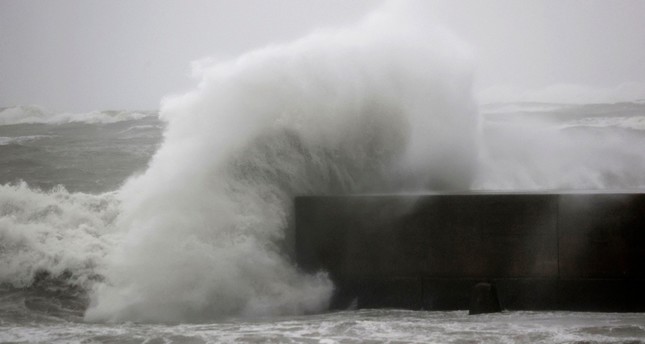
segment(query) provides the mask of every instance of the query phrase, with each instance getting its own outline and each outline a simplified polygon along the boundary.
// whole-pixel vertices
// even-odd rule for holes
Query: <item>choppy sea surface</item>
[[[69,191],[97,193],[117,189],[124,180],[135,172],[144,169],[148,161],[160,142],[162,125],[154,112],[141,112],[111,111],[82,114],[56,115],[34,106],[25,106],[5,109],[0,114],[0,184],[15,183],[21,180],[33,187],[49,189],[57,185],[63,185]]]
[[[134,323],[108,324],[82,323],[80,315],[53,306],[56,310],[30,310],[41,314],[37,316],[32,315],[30,321],[3,321],[0,326],[0,339],[4,342],[75,343],[641,343],[645,341],[645,326],[642,314],[574,313],[570,312],[506,312],[495,314],[469,316],[466,311],[437,312],[394,310],[358,310],[337,312],[315,315],[283,317],[249,320],[230,320],[204,324],[138,324]],[[26,302],[29,307],[38,307]]]
[[[466,311],[441,312],[393,310],[350,310],[307,315],[263,317],[224,317],[216,321],[186,323],[88,322],[83,314],[90,303],[88,292],[97,281],[102,281],[101,268],[111,242],[120,240],[110,229],[118,212],[114,194],[129,177],[142,173],[162,141],[165,124],[152,112],[116,111],[85,114],[52,114],[36,107],[19,107],[0,110],[0,261],[0,342],[7,343],[378,343],[645,343],[645,313],[600,313],[507,311],[497,314],[469,316]],[[500,135],[526,135],[515,128],[535,127],[532,123],[538,123],[550,133],[566,133],[567,137],[601,138],[611,137],[617,147],[629,141],[628,151],[642,151],[645,146],[645,103],[575,105],[527,103],[486,105],[481,108],[482,132],[490,158],[500,163],[513,159],[513,148],[494,143]],[[615,176],[632,182],[635,187],[643,187],[638,156],[630,153],[636,166],[633,174],[625,173]],[[480,181],[483,190],[488,182],[503,186],[504,174],[495,173],[497,164],[490,164],[486,181]]]

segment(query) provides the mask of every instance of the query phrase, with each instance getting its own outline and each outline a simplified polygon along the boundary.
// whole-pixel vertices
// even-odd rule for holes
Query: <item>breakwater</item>
[[[338,309],[353,306],[361,308],[397,308],[439,310],[468,309],[471,287],[480,282],[495,283],[502,308],[519,310],[645,311],[645,194],[615,193],[545,194],[490,194],[346,196],[308,196],[295,198],[296,231],[295,235],[296,261],[301,269],[308,272],[327,270],[336,287],[331,307]]]

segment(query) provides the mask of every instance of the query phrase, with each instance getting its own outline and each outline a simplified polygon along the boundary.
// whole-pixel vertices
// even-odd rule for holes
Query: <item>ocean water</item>
[[[119,188],[129,176],[143,173],[161,142],[166,124],[152,111],[139,118],[126,117],[112,121],[113,113],[105,112],[103,121],[64,121],[52,123],[8,123],[0,126],[3,139],[0,162],[3,166],[0,194],[0,279],[0,342],[79,343],[472,343],[645,343],[645,315],[637,313],[524,312],[506,311],[500,314],[469,316],[466,311],[441,312],[392,310],[354,310],[273,315],[234,313],[212,318],[163,319],[162,323],[145,321],[88,321],[85,316],[96,284],[104,282],[103,270],[111,250],[124,240],[115,228],[120,211]],[[481,108],[483,142],[495,142],[504,131],[542,123],[542,130],[562,136],[589,137],[599,141],[614,136],[637,145],[645,142],[645,104],[636,103],[585,105],[539,104],[504,104],[486,105]],[[496,145],[487,145],[488,154],[498,159],[518,159],[522,154],[516,156]],[[635,163],[627,160],[622,168],[627,169]],[[613,188],[627,188],[629,184],[615,184]],[[606,183],[614,182],[612,175],[608,173]],[[615,154],[626,154],[624,150],[616,148]],[[19,111],[37,111],[23,106]],[[525,153],[535,148],[525,145]]]
[[[125,323],[116,325],[80,323],[76,320],[55,319],[51,316],[33,319],[34,323],[23,322],[15,326],[2,326],[1,340],[8,342],[75,343],[643,343],[645,335],[642,314],[615,314],[552,312],[507,312],[495,314],[468,316],[466,311],[436,312],[393,310],[358,310],[313,315],[244,320],[231,320],[205,324],[180,324],[168,325]]]
[[[0,184],[15,183],[21,180],[27,181],[30,186],[42,189],[50,189],[57,185],[63,185],[67,190],[94,193],[116,190],[128,176],[145,168],[148,161],[160,143],[163,124],[159,120],[156,112],[98,112],[87,114],[52,114],[33,105],[3,109],[0,116]]]
[[[56,113],[32,105],[0,109],[0,342],[162,343],[201,342],[427,343],[514,342],[643,342],[645,321],[644,315],[558,312],[510,312],[470,317],[464,312],[415,312],[396,310],[349,310],[331,313],[327,307],[335,286],[324,271],[306,275],[293,260],[293,197],[299,195],[463,191],[624,190],[632,192],[645,191],[645,104],[641,101],[611,104],[477,104],[472,93],[472,54],[467,46],[442,29],[386,6],[352,27],[319,31],[295,41],[252,51],[235,59],[198,66],[198,87],[185,94],[164,98],[159,111],[99,111],[88,113]]]

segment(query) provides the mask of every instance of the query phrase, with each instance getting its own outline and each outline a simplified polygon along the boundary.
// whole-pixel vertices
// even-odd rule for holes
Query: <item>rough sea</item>
[[[394,310],[351,310],[290,315],[230,315],[212,320],[184,321],[180,319],[150,323],[146,321],[89,321],[83,317],[90,303],[89,292],[96,281],[102,281],[101,267],[111,244],[118,240],[112,231],[118,211],[117,191],[130,176],[143,173],[154,153],[161,144],[165,124],[155,112],[101,112],[79,115],[56,116],[36,107],[16,107],[0,111],[0,184],[0,308],[0,342],[9,343],[377,343],[645,343],[645,314],[505,311],[499,314],[469,316],[466,311],[441,312]],[[509,126],[525,127],[527,121],[542,121],[561,134],[591,135],[598,140],[615,135],[632,140],[634,144],[645,144],[645,103],[570,105],[523,103],[486,105],[481,111],[484,138],[491,141]],[[497,147],[490,154],[505,156],[506,152]]]
[[[466,311],[444,312],[389,310],[362,310],[328,311],[334,285],[325,271],[304,274],[293,259],[294,233],[293,198],[299,195],[497,191],[645,191],[645,101],[604,104],[478,103],[473,96],[473,58],[469,48],[444,30],[396,11],[376,11],[354,26],[319,31],[290,43],[271,45],[226,61],[215,59],[197,65],[193,74],[200,80],[194,91],[163,98],[159,111],[101,111],[86,113],[62,113],[27,105],[0,109],[0,342],[26,343],[645,343],[645,314],[504,311],[499,314],[468,316]]]

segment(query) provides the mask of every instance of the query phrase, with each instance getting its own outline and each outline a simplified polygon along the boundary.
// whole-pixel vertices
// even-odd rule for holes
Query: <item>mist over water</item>
[[[479,168],[473,188],[479,190],[539,191],[544,190],[561,191],[582,190],[642,192],[645,188],[645,159],[643,127],[645,110],[644,104],[632,103],[578,105],[540,104],[524,103],[501,107],[485,106],[481,111],[485,119],[481,136]]]
[[[80,183],[50,178],[67,186],[42,191],[23,183],[3,185],[0,191],[0,258],[0,284],[19,288],[33,285],[43,271],[89,293],[90,301],[85,317],[86,321],[199,322],[232,318],[318,313],[325,310],[334,287],[324,272],[312,275],[302,274],[290,257],[293,225],[292,202],[295,195],[464,191],[619,190],[642,191],[645,187],[645,136],[642,127],[645,103],[599,105],[499,104],[477,108],[471,89],[473,74],[470,49],[450,34],[420,19],[401,6],[389,4],[353,27],[319,31],[292,43],[265,47],[232,60],[199,66],[200,86],[187,94],[164,99],[160,115],[163,125],[163,141],[143,171],[141,161],[121,154],[131,147],[155,147],[162,125],[137,113],[53,115],[29,107],[25,118],[16,108],[0,111],[0,118],[11,133],[24,132],[24,136],[3,136],[0,147],[30,163],[42,158],[45,142],[72,144],[56,140],[62,127],[74,133],[92,131],[105,147],[115,148],[104,160],[134,174],[113,192],[114,180],[96,182],[111,172],[82,174],[87,169],[76,160],[75,179],[94,181]],[[41,175],[30,176],[36,185],[48,189]],[[18,166],[18,160],[10,160],[6,166]],[[46,171],[61,171],[57,164]],[[75,144],[88,148],[84,140]]]

